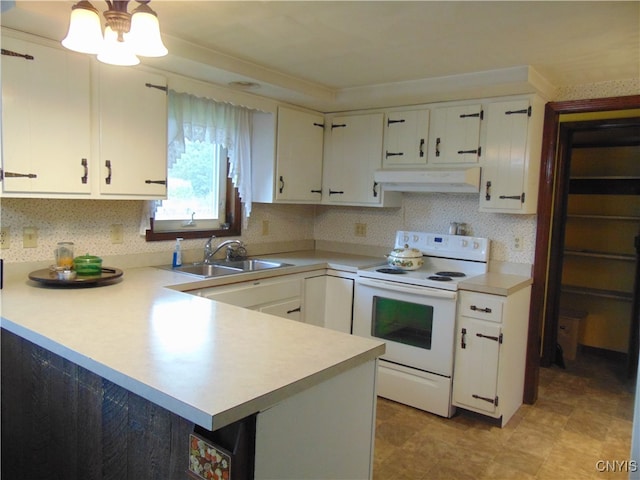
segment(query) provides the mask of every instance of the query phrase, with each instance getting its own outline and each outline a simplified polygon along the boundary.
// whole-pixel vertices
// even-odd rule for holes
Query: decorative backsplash
[[[470,235],[489,237],[492,241],[491,260],[532,264],[535,233],[535,216],[478,213],[478,195],[435,194],[405,194],[402,207],[385,209],[327,206],[254,204],[252,214],[241,237],[249,246],[264,243],[285,242],[314,239],[368,246],[390,247],[393,243],[395,231],[400,229],[446,233],[451,221],[467,223]],[[0,250],[0,255],[6,262],[27,262],[53,259],[53,251],[58,241],[74,241],[77,255],[87,253],[104,256],[159,252],[167,252],[168,262],[174,241],[147,242],[138,234],[143,201],[9,199],[1,200],[2,228],[9,228],[10,248]],[[38,237],[36,248],[23,248],[23,227],[36,227]],[[122,225],[123,233],[122,243],[111,243],[111,225]],[[184,250],[202,248],[205,239],[183,241]],[[514,251],[509,247],[514,234],[524,239],[522,251]],[[366,237],[355,236],[355,223],[366,223]],[[268,232],[263,234],[264,221],[268,223]]]

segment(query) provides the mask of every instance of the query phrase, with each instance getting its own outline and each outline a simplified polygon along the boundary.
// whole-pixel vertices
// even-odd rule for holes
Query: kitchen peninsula
[[[124,278],[111,285],[92,288],[46,288],[23,279],[5,283],[2,293],[2,393],[3,439],[13,440],[3,448],[2,474],[7,478],[30,478],[30,473],[47,472],[46,478],[188,478],[189,436],[193,431],[212,442],[236,432],[249,432],[248,449],[255,448],[255,478],[370,478],[375,420],[375,361],[385,351],[382,343],[225,304],[178,291],[215,285],[215,280],[197,281],[192,277],[150,267],[125,269]],[[291,274],[308,267],[288,267]]]

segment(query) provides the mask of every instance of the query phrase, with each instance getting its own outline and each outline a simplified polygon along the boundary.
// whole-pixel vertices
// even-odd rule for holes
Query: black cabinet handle
[[[279,189],[279,193],[282,194],[284,189],[285,183],[282,175],[281,177],[280,175],[279,180],[279,185],[280,183]]]
[[[37,178],[37,175],[32,173],[28,173],[26,174],[22,173],[10,172],[3,172],[1,176],[3,178]],[[2,172],[1,169],[0,172]]]
[[[147,179],[146,181],[145,179],[145,184],[157,184],[166,185],[168,181],[164,180],[151,180]]]
[[[460,150],[456,152],[459,154],[478,154],[479,150],[480,149],[475,149],[473,150]]]
[[[441,140],[439,136],[436,140],[435,152],[435,156],[438,157],[440,156],[440,148]]]
[[[377,186],[378,188],[378,183],[374,181],[373,183],[373,187],[372,189],[373,193],[373,197],[376,198],[378,195]]]
[[[461,331],[461,347],[462,349],[466,349],[466,338],[467,330],[466,328],[462,328]]]
[[[460,113],[459,118],[480,118],[482,121],[483,117],[483,111],[481,110],[480,112],[471,114],[461,114]]]
[[[424,146],[425,142],[424,138],[422,139],[420,139],[419,146],[419,157],[424,157]]]
[[[84,159],[81,159],[81,165],[84,169],[84,174],[81,178],[82,185],[83,184],[87,184],[88,180],[88,162],[86,158],[82,158]]]
[[[334,191],[330,189],[329,190],[329,195],[340,194],[344,194],[344,191]]]
[[[388,126],[392,124],[399,123],[404,123],[405,121],[405,119],[401,119],[395,120],[389,119],[388,118],[387,123]]]
[[[337,128],[344,128],[348,126],[345,124],[332,124],[331,127],[332,129]]]
[[[297,307],[297,308],[290,310],[289,310],[285,313],[289,314],[297,312],[300,312],[301,311],[301,307]]]
[[[402,156],[405,154],[402,152],[393,152],[385,151],[385,158],[388,158],[392,156]]]
[[[524,192],[520,195],[507,196],[503,195],[499,196],[500,199],[509,199],[520,200],[522,204],[524,201],[525,196]]]
[[[112,184],[111,183],[112,171],[111,162],[110,160],[106,160],[105,162],[105,166],[108,170],[108,175],[105,179],[105,183],[108,185]]]
[[[487,313],[491,313],[492,312],[491,308],[481,308],[474,305],[471,305],[470,308],[473,311],[478,311]]]
[[[322,190],[321,189],[315,190],[316,189],[312,190],[309,192],[314,193],[322,194]]]
[[[485,198],[486,201],[490,201],[491,199],[490,189],[492,184],[491,185],[491,181],[487,181],[486,183]]]

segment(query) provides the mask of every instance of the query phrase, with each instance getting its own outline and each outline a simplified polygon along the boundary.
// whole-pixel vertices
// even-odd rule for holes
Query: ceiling
[[[417,96],[430,102],[429,91],[445,100],[447,88],[474,90],[477,86],[505,85],[504,94],[512,93],[506,85],[515,83],[544,85],[547,90],[559,87],[640,77],[640,2],[634,1],[498,1],[408,1],[175,1],[153,0],[150,5],[158,14],[165,43],[171,54],[161,59],[143,59],[145,64],[225,85],[233,81],[250,81],[260,84],[253,92],[325,111],[366,105],[379,107],[386,102],[410,101]],[[3,1],[2,25],[58,40],[65,36],[70,8],[75,1]],[[100,0],[91,1],[101,11],[107,6]]]

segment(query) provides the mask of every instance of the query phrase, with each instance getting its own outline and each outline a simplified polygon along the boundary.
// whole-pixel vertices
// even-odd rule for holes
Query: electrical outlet
[[[367,224],[365,223],[356,223],[355,226],[355,236],[360,237],[366,237],[367,228]]]
[[[522,237],[518,236],[514,236],[513,239],[513,250],[516,251],[522,251],[523,247],[523,241]]]
[[[111,243],[114,244],[122,244],[123,242],[123,225],[121,224],[112,224],[110,228],[110,233]]]
[[[23,248],[37,248],[38,244],[38,229],[35,227],[23,227]]]
[[[9,249],[10,247],[10,228],[8,227],[2,227],[0,230],[0,249]]]
[[[263,220],[262,223],[262,235],[265,236],[269,234],[269,221],[267,220]]]

